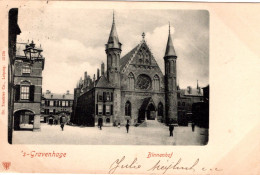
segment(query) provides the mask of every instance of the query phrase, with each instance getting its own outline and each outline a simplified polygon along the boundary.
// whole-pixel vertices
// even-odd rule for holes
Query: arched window
[[[106,118],[106,123],[110,123],[110,118]]]
[[[158,105],[158,116],[163,116],[163,104],[160,102]]]
[[[128,76],[128,89],[130,90],[134,90],[134,86],[135,82],[133,73],[130,73]]]
[[[161,90],[160,89],[160,83],[159,76],[157,75],[155,75],[153,79],[153,89],[157,91]]]
[[[131,116],[131,104],[128,100],[125,105],[125,116]]]

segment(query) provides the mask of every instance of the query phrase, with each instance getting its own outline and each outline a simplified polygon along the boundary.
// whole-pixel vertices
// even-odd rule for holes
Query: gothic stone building
[[[121,57],[122,45],[117,34],[115,22],[113,20],[111,31],[105,49],[107,56],[107,71],[104,70],[104,64],[101,65],[101,76],[98,68],[97,75],[98,76],[91,79],[85,71],[85,76],[84,80],[81,79],[74,91],[75,96],[73,116],[73,122],[79,124],[94,126],[97,122],[99,118],[102,118],[104,125],[117,125],[118,123],[123,124],[128,120],[132,126],[147,120],[157,120],[166,123],[177,123],[177,96],[176,73],[176,64],[177,58],[169,30],[168,40],[166,45],[166,49],[164,58],[165,74],[164,76],[144,38],[144,32],[142,41],[128,53],[125,56]]]

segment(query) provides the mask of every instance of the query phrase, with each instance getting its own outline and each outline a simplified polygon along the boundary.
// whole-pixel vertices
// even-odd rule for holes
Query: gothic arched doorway
[[[155,120],[156,116],[156,112],[155,107],[151,102],[148,106],[146,113],[147,115],[147,120]]]
[[[32,111],[28,110],[19,110],[14,113],[14,123],[13,127],[14,125],[14,130],[19,130],[25,128],[23,129],[28,129],[28,126],[31,125],[31,126],[33,125],[34,117],[34,113]]]

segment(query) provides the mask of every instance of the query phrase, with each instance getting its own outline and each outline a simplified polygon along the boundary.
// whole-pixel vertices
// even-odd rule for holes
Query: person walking
[[[127,120],[126,129],[128,134],[129,130],[129,125],[130,127],[129,122],[129,120]]]
[[[196,131],[195,130],[195,123],[193,121],[192,126],[192,132]]]
[[[61,116],[60,119],[60,126],[62,130],[63,131],[64,131],[64,127],[66,122],[66,120],[65,116]]]
[[[102,129],[102,118],[99,118],[98,121],[98,126],[101,131]]]
[[[171,124],[169,125],[170,137],[173,137],[173,132],[174,128],[173,124]]]

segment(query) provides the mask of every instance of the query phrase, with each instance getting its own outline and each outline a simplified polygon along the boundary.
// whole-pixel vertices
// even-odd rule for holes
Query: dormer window
[[[29,66],[27,65],[25,66],[23,66],[22,70],[22,74],[30,74],[31,72],[31,70]]]

